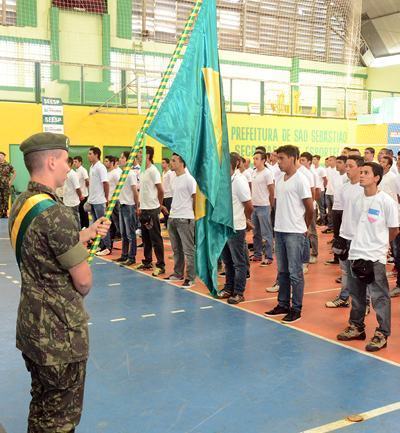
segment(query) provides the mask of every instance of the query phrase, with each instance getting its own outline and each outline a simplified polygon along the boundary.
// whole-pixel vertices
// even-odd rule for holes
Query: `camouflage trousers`
[[[9,203],[10,188],[4,188],[0,187],[0,217],[7,216],[8,209]]]
[[[73,433],[80,420],[82,410],[86,369],[86,361],[50,366],[41,366],[35,363],[23,354],[26,366],[31,375],[31,399],[28,422],[28,433]]]

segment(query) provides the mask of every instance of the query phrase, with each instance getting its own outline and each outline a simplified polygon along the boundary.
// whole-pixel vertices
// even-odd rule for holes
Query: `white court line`
[[[183,313],[186,311],[183,309],[179,310],[175,310],[171,311],[171,314],[176,314]]]
[[[10,238],[8,237],[4,238],[0,238],[0,240],[10,240]]]
[[[20,284],[21,283],[17,280],[12,280],[12,283],[16,284]]]
[[[0,272],[0,275],[5,275],[7,273],[3,272]]]
[[[111,287],[112,286],[120,286],[121,283],[111,283],[107,285]]]
[[[110,322],[116,322],[128,320],[124,317],[119,318],[111,319]]]
[[[0,263],[0,266],[7,266],[7,264],[5,263]]]
[[[327,289],[318,291],[306,292],[305,291],[304,295],[309,295],[327,292],[336,291],[340,290],[340,288],[334,288],[332,289]],[[271,297],[258,299],[251,300],[242,302],[242,304],[251,303],[269,300],[276,299],[276,296],[272,297],[271,295]],[[278,293],[277,291],[276,293]]]
[[[95,262],[96,265],[105,265],[108,263],[99,262]]]
[[[149,313],[151,314],[145,314],[140,316],[143,318],[155,317],[157,315],[153,313]]]
[[[92,322],[88,322],[88,326],[93,325],[93,323]]]
[[[210,305],[211,306],[208,306],[200,307],[201,310],[211,309],[214,307]]]
[[[229,304],[223,300],[215,298],[208,294],[205,294],[189,288],[184,291],[189,292],[221,304],[229,308],[239,309],[240,310],[276,324],[287,328],[289,327],[294,330],[311,336],[318,339],[341,347],[352,351],[367,357],[389,364],[393,366],[400,367],[400,363],[381,357],[376,356],[372,353],[364,351],[337,341],[322,336],[307,330],[293,326],[291,327],[276,320],[250,310],[247,310],[235,305]],[[129,269],[143,275],[176,288],[178,287],[167,280],[161,280],[158,278],[139,270],[128,268]],[[112,263],[113,263],[111,259],[101,258]]]
[[[362,424],[362,422],[357,423],[349,421],[346,418],[341,420],[337,421],[318,427],[300,432],[303,433],[326,433],[334,431],[356,424]],[[386,414],[400,409],[400,401],[395,403],[391,404],[359,414],[360,416],[364,418],[364,421]]]
[[[12,276],[8,276],[7,274],[6,279],[12,279],[13,277]]]

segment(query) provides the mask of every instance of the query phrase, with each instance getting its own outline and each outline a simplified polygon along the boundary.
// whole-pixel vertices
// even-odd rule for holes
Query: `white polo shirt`
[[[158,198],[158,193],[156,185],[161,183],[161,177],[160,173],[156,167],[151,163],[150,167],[140,174],[140,206],[142,210],[150,210],[159,208],[160,204]]]
[[[85,167],[81,166],[80,167],[76,169],[76,174],[77,172],[80,187],[83,198],[88,196],[88,189],[86,185],[86,180],[89,179],[88,173]]]
[[[233,210],[234,230],[246,230],[246,217],[244,211],[244,203],[251,200],[251,193],[249,185],[245,176],[243,176],[237,169],[231,177],[232,189],[232,202]]]
[[[137,180],[136,173],[132,170],[130,170],[127,177],[125,182],[121,190],[119,198],[119,201],[121,205],[135,205],[134,194],[133,196],[132,186],[137,186]]]
[[[305,216],[305,207],[303,201],[303,199],[311,198],[311,191],[309,186],[309,182],[303,174],[298,169],[295,174],[291,176],[288,180],[285,180],[285,176],[281,176],[276,186],[276,203],[275,226],[275,232],[294,233],[304,233],[308,230],[304,218]]]
[[[267,168],[265,168],[260,171],[254,169],[252,176],[252,201],[254,206],[269,206],[270,202],[268,186],[274,184],[273,173]]]
[[[72,168],[68,173],[63,188],[63,202],[66,206],[70,207],[74,207],[79,205],[80,201],[76,189],[80,188],[78,176],[76,172]]]
[[[89,191],[88,202],[91,204],[105,204],[107,200],[106,199],[104,192],[103,182],[108,182],[107,170],[105,166],[98,160],[95,164],[90,167],[89,174]]]
[[[357,204],[360,209],[360,217],[357,225],[355,229],[355,234],[350,246],[349,255],[350,260],[362,259],[366,260],[377,261],[386,265],[389,242],[389,228],[399,228],[399,222],[397,205],[389,195],[384,192],[380,191],[376,195],[368,197],[364,194],[357,197]]]
[[[196,192],[196,181],[187,170],[184,174],[174,177],[171,185],[172,199],[170,215],[170,218],[195,219],[193,208],[193,196]]]

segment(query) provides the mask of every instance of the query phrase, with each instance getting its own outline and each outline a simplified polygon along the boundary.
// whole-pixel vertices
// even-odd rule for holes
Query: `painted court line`
[[[8,276],[7,274],[6,279],[12,279],[13,277],[12,276]]]
[[[20,284],[21,283],[17,280],[12,280],[12,283],[16,284]]]
[[[145,314],[140,316],[143,318],[155,317],[157,315],[153,313],[149,313],[151,314]]]
[[[0,272],[0,275],[5,275],[5,272]]]
[[[305,292],[304,295],[309,295],[322,293],[326,292],[337,291],[341,289],[339,288],[334,288],[332,289],[326,289],[317,291]],[[271,297],[256,299],[251,300],[242,302],[242,304],[249,303],[251,303],[263,301],[274,299],[274,301],[277,297],[275,296]]]
[[[337,421],[318,427],[300,432],[303,433],[327,433],[350,426],[356,423],[350,421],[346,419],[341,420]],[[375,409],[359,414],[365,421],[394,411],[400,410],[400,401],[392,404]],[[358,422],[357,424],[362,424],[362,422]]]
[[[208,306],[200,307],[201,310],[211,309],[214,307],[210,305],[211,306]]]
[[[185,291],[214,301],[224,305],[229,308],[235,308],[258,317],[272,322],[280,326],[289,327],[294,330],[311,336],[321,340],[344,348],[385,363],[398,367],[400,367],[400,363],[384,358],[376,356],[373,354],[331,339],[322,336],[314,333],[310,331],[285,324],[283,324],[273,319],[260,314],[253,311],[244,309],[239,306],[233,305],[227,303],[222,300],[215,298],[210,295],[199,292],[193,289],[185,289]],[[129,268],[130,270],[146,276],[158,281],[162,283],[166,283],[175,288],[177,288],[176,286],[167,280],[161,280],[158,278],[144,272]],[[110,259],[102,259],[113,263]]]
[[[119,318],[111,319],[110,322],[116,322],[128,320],[124,317]]]
[[[176,314],[183,313],[186,311],[183,309],[181,310],[175,310],[171,311],[171,314]]]
[[[111,283],[107,285],[111,287],[112,286],[120,286],[121,283]]]

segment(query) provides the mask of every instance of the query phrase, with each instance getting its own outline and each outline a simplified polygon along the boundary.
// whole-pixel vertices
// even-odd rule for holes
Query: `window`
[[[42,85],[50,82],[50,46],[45,44],[25,43],[6,40],[0,40],[0,52],[3,58],[0,58],[0,86],[17,87],[34,87],[35,79],[34,63],[40,61],[41,63],[41,71]]]
[[[0,25],[16,25],[16,1],[18,0],[0,0]]]
[[[83,12],[90,13],[94,13],[103,14],[107,13],[107,0],[53,0],[52,2],[54,6],[58,7],[62,9],[70,9]]]

